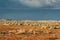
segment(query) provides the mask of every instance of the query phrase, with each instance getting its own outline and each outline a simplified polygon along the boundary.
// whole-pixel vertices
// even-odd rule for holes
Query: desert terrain
[[[1,19],[0,22],[0,40],[60,40],[60,20],[11,20]]]

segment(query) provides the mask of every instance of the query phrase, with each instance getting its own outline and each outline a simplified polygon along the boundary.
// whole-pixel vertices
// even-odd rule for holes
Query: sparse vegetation
[[[0,20],[0,24],[6,26],[10,26],[10,25],[14,26],[12,25],[23,26],[37,26],[45,28],[49,28],[60,29],[60,25],[59,24],[60,22],[59,21],[55,22],[57,21],[23,21],[11,20]],[[52,25],[52,23],[53,23],[53,24]]]
[[[8,34],[8,32],[0,32],[0,35],[4,35]]]
[[[10,38],[11,40],[15,40],[16,39],[16,40],[30,40],[31,39],[31,40],[44,40],[48,38],[48,40],[55,40],[56,38],[53,37],[57,36],[57,38],[60,38],[59,34],[60,35],[60,21],[55,21],[54,19],[53,21],[31,21],[31,20],[28,21],[28,20],[23,21],[23,20],[0,20],[0,35],[2,37],[2,39],[0,39],[1,40],[6,37],[6,38]],[[6,35],[7,33],[8,35]],[[13,35],[12,34],[13,34]],[[3,36],[4,35],[4,36]],[[5,35],[6,35],[6,36]],[[13,39],[14,38],[14,39]],[[20,39],[21,38],[21,39]]]

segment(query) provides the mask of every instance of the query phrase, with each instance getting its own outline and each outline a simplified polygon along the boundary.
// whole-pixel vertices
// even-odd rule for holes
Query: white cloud
[[[42,7],[49,7],[50,6],[56,8],[60,8],[60,0],[19,0],[21,4],[22,4],[29,7],[37,7],[35,8]]]

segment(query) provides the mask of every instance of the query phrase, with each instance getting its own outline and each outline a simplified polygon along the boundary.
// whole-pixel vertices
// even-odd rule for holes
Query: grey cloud
[[[34,8],[38,7],[36,8],[41,7],[49,7],[50,8],[51,7],[56,8],[60,8],[60,0],[20,0],[20,3],[29,7],[34,7],[32,8],[36,7]]]

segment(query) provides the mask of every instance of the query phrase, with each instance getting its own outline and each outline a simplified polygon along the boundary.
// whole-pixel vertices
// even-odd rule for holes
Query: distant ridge
[[[60,21],[60,20],[20,20],[19,18],[19,21]],[[16,20],[14,19],[0,19],[1,20]],[[17,19],[16,21],[18,21]]]

